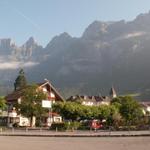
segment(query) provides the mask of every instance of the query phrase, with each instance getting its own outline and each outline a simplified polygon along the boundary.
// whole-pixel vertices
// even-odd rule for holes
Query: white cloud
[[[24,62],[14,61],[4,62],[0,61],[0,70],[11,69],[15,69],[28,67],[32,67],[39,64],[40,63],[30,61],[28,62]]]
[[[145,34],[145,32],[141,32],[143,31],[139,32],[136,32],[130,33],[124,36],[125,39],[128,39],[129,38],[141,36]]]
[[[112,40],[115,41],[121,40],[128,39],[136,37],[139,37],[146,34],[146,32],[140,31],[136,32],[132,32],[124,35],[116,38]]]

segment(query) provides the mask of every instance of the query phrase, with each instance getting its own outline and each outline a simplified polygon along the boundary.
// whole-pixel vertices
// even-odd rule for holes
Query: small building
[[[100,96],[102,95],[98,96],[92,96],[82,95],[78,95],[72,96],[67,99],[67,101],[76,102],[81,102],[82,105],[93,106],[105,105],[109,105],[112,99],[117,97],[117,94],[113,86],[110,90],[109,96]]]
[[[82,105],[91,106],[107,105],[109,105],[111,100],[109,97],[105,96],[85,96],[87,95],[81,96],[77,95],[75,96],[71,96],[71,97],[67,99],[67,101],[76,102],[81,102]]]
[[[150,101],[141,101],[140,104],[142,106],[144,115],[150,116]]]

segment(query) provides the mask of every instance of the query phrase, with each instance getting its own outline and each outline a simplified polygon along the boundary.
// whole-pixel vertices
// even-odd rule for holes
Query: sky
[[[136,16],[140,14],[149,12],[150,8],[150,0],[0,0],[0,38],[11,38],[17,45],[21,45],[27,41],[29,37],[33,36],[40,45],[46,46],[54,36],[58,35],[64,32],[68,33],[74,37],[80,37],[89,24],[96,20],[103,21],[115,21],[124,20],[129,21],[133,20]]]

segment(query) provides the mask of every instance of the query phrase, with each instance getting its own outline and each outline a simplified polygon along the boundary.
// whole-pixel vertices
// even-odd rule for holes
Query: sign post
[[[48,124],[48,126],[51,126],[52,120],[52,109],[51,111],[52,107],[52,101],[48,100],[42,100],[42,107],[44,108],[48,108],[49,110]]]
[[[50,100],[42,100],[42,107],[45,108],[51,108],[52,106],[52,104]]]

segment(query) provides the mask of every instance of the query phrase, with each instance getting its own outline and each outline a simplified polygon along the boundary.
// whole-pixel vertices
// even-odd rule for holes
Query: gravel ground
[[[150,137],[106,137],[108,138],[104,137],[96,138],[95,137],[91,138],[82,138],[72,137],[74,138],[66,137],[68,138],[62,137],[21,137],[1,136],[0,139],[0,150],[150,150]]]

